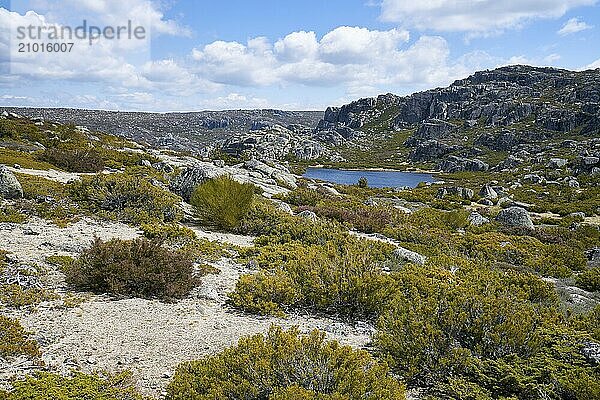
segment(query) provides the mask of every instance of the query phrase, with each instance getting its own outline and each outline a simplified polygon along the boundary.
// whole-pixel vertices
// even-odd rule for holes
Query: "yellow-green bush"
[[[277,196],[282,200],[292,205],[299,206],[315,206],[326,197],[320,193],[315,190],[307,188],[300,187],[282,196]]]
[[[36,360],[40,354],[39,346],[34,340],[30,339],[28,334],[20,324],[18,320],[13,319],[0,315],[0,357],[7,358],[11,358],[23,355]]]
[[[150,400],[149,398],[141,395],[136,389],[130,372],[125,372],[113,375],[107,374],[84,374],[77,371],[70,377],[44,372],[39,372],[34,375],[14,382],[12,391],[6,394],[3,400],[130,400]]]
[[[196,215],[202,223],[208,226],[213,226],[219,229],[231,230],[237,227],[240,223],[242,219],[250,210],[254,193],[254,186],[248,183],[242,184],[227,176],[221,176],[214,179],[208,180],[197,187],[193,192],[190,199],[190,203],[194,206]]]
[[[6,205],[0,208],[0,222],[15,223],[20,223],[24,222],[28,217],[22,213],[14,207]]]
[[[190,290],[199,284],[199,279],[195,275],[192,261],[187,254],[162,247],[159,242],[140,239],[125,241],[116,239],[106,242],[96,239],[90,248],[86,249],[76,261],[65,269],[67,283],[81,289],[99,293],[111,293],[116,295],[149,298],[170,299],[183,297],[188,294]]]
[[[95,172],[101,172],[104,168],[104,162],[99,152],[93,148],[72,149],[48,148],[39,156],[41,160],[47,162],[67,171],[84,173]]]
[[[394,289],[394,280],[383,272],[381,267],[386,258],[391,256],[392,248],[383,244],[371,243],[348,238],[345,242],[338,244],[332,243],[306,246],[299,243],[264,247],[257,258],[261,270],[255,274],[242,276],[236,285],[236,289],[230,296],[234,305],[251,312],[280,314],[292,308],[301,308],[352,319],[373,318],[389,300]]]
[[[460,373],[460,382],[451,379],[447,383],[443,378],[437,386],[439,397],[460,400],[466,398],[458,395],[457,390],[461,387],[480,393],[487,399],[538,399],[542,398],[555,399],[583,400],[600,398],[600,372],[581,353],[581,347],[588,339],[580,334],[553,327],[554,328],[541,330],[539,350],[529,356],[508,355],[498,359],[480,359],[472,357],[465,362]]]
[[[241,222],[240,225],[236,231],[240,233],[260,236],[255,242],[260,245],[275,244],[277,243],[281,244],[296,241],[306,244],[318,244],[322,245],[333,240],[343,240],[343,238],[348,236],[347,231],[340,224],[333,221],[322,221],[324,220],[311,221],[298,216],[292,216],[284,212],[275,209],[273,205],[257,201],[252,207],[249,212]]]
[[[145,179],[127,174],[99,174],[89,177],[83,177],[80,182],[76,182],[70,185],[69,189],[70,197],[81,204],[92,213],[114,218],[127,222],[138,223],[157,221],[162,222],[169,222],[176,221],[182,216],[178,207],[179,198],[163,189],[153,185]]]
[[[241,339],[237,345],[211,357],[181,364],[167,390],[167,400],[220,400],[235,399],[258,400],[308,399],[331,400],[400,400],[405,398],[403,386],[394,378],[390,376],[386,365],[373,359],[367,352],[340,345],[336,342],[325,342],[323,333],[314,331],[307,336],[301,336],[296,328],[285,331],[280,328],[272,327],[266,335],[258,335]]]
[[[23,288],[16,284],[0,284],[0,302],[10,307],[19,308],[34,306],[42,302],[47,301],[56,300],[59,296],[51,291],[46,289],[32,288]]]
[[[465,360],[470,357],[495,359],[512,354],[527,356],[538,350],[540,345],[539,328],[553,318],[557,304],[556,294],[546,283],[537,278],[512,271],[500,271],[477,268],[460,268],[455,273],[430,265],[422,267],[405,268],[396,275],[398,289],[386,310],[381,314],[374,343],[380,354],[391,357],[393,367],[412,384],[431,385],[438,379],[455,374]]]
[[[594,267],[586,270],[579,274],[575,278],[575,282],[576,286],[591,292],[600,291],[600,267]]]

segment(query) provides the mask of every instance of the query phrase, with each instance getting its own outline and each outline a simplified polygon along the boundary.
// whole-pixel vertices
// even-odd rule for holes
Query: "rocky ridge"
[[[478,72],[447,87],[429,90],[402,97],[391,94],[359,100],[340,107],[329,107],[315,130],[315,137],[328,138],[327,142],[334,146],[342,144],[363,149],[368,142],[387,141],[398,132],[407,135],[402,145],[406,150],[406,161],[419,163],[430,162],[433,167],[447,172],[499,170],[510,168],[523,160],[533,159],[545,165],[555,153],[567,153],[566,167],[572,168],[574,173],[600,172],[597,162],[600,140],[598,136],[600,129],[600,70],[593,70],[578,72],[549,68],[542,68],[516,65]],[[491,155],[507,151],[512,154],[499,162]]]

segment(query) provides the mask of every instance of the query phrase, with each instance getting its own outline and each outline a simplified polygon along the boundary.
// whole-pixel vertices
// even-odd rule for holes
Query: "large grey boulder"
[[[451,146],[435,140],[427,140],[423,142],[418,142],[415,149],[411,151],[410,156],[411,160],[416,161],[425,161],[434,160],[446,155],[452,152],[460,149],[460,146]]]
[[[225,174],[225,170],[206,164],[208,165],[202,165],[187,167],[171,181],[169,186],[170,190],[179,195],[185,200],[189,201],[194,189],[199,185],[210,179],[212,179]]]
[[[490,222],[489,219],[483,216],[474,210],[469,216],[468,218],[468,222],[473,226],[481,226]]]
[[[485,184],[480,190],[479,193],[480,197],[484,198],[485,199],[494,199],[498,198],[498,194],[497,193],[489,184]]]
[[[401,260],[411,262],[420,265],[424,265],[427,259],[426,257],[420,254],[402,247],[398,246],[393,253],[396,258]]]
[[[255,159],[252,159],[245,162],[244,167],[249,170],[257,172],[265,178],[271,178],[276,181],[281,183],[287,187],[293,189],[297,188],[295,176],[289,172],[286,168],[280,165],[276,164],[273,166],[268,165],[265,163]]]
[[[17,179],[14,175],[8,168],[4,166],[0,166],[0,198],[9,199],[18,199],[23,197],[23,190],[21,185]]]
[[[478,159],[471,159],[454,156],[449,156],[447,159],[440,162],[437,167],[440,170],[451,173],[455,172],[466,171],[470,171],[475,172],[480,171],[484,171],[484,172],[489,170],[489,165],[486,163]]]
[[[528,211],[523,208],[519,207],[510,207],[500,211],[500,212],[496,218],[496,220],[503,225],[513,227],[522,227],[530,229],[534,229],[534,226]]]
[[[472,189],[461,187],[443,187],[437,190],[436,197],[441,199],[448,195],[453,196],[457,196],[463,199],[468,200],[473,199],[474,193]]]

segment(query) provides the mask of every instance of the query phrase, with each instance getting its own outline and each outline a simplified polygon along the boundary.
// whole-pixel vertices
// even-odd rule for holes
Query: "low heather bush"
[[[117,295],[146,298],[157,298],[166,300],[174,298],[181,298],[188,294],[191,289],[198,285],[199,280],[194,274],[193,262],[185,253],[170,250],[161,246],[160,242],[141,239],[126,241],[116,239],[106,242],[96,239],[90,248],[84,251],[80,257],[70,266],[66,268],[66,281],[78,288],[98,293],[109,293]]]

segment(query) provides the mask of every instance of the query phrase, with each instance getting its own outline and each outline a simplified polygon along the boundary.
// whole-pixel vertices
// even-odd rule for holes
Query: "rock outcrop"
[[[500,212],[496,218],[496,220],[503,225],[511,227],[521,227],[531,229],[535,228],[529,214],[524,208],[518,207],[510,207],[500,211]]]
[[[23,190],[21,185],[13,173],[9,169],[2,165],[0,165],[0,198],[9,199],[18,199],[23,197]]]

